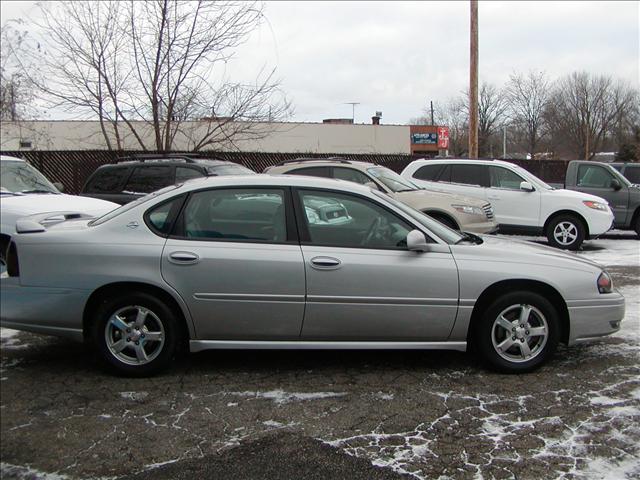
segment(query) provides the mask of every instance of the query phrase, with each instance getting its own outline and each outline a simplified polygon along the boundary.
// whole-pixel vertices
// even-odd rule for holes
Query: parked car
[[[104,362],[123,374],[148,375],[167,367],[179,346],[187,343],[192,352],[208,349],[466,349],[470,342],[491,367],[508,372],[530,372],[552,357],[558,343],[574,344],[618,331],[626,304],[603,267],[585,259],[537,244],[456,232],[383,193],[354,183],[309,177],[256,175],[199,179],[162,189],[94,220],[70,220],[49,226],[21,219],[9,249],[7,275],[0,279],[3,297],[0,307],[0,326],[89,341]]]
[[[283,162],[275,166],[266,168],[263,173],[304,175],[345,180],[365,185],[378,190],[398,200],[454,229],[478,233],[489,233],[497,230],[491,203],[470,197],[426,190],[405,179],[390,169],[367,162],[351,161],[339,158],[311,159],[301,158]]]
[[[609,204],[615,216],[614,225],[617,229],[634,230],[640,236],[640,185],[633,184],[610,164],[590,161],[577,160],[569,162],[565,178],[565,188],[598,196],[604,198]]]
[[[448,159],[444,160],[415,160],[402,171],[402,176],[423,187],[440,189],[452,193],[463,194],[491,201],[501,233],[545,235],[550,245],[558,248],[574,250],[579,249],[585,239],[598,237],[612,228],[614,216],[606,201],[598,196],[561,189],[555,189],[524,169],[512,163],[495,160]]]
[[[90,216],[99,216],[119,206],[110,202],[64,194],[42,174],[27,162],[19,158],[2,155],[0,159],[0,268],[4,270],[6,253],[11,238],[15,233],[15,226],[17,219],[26,216],[45,213],[54,220],[62,215],[75,215],[84,214]],[[47,221],[46,215],[41,221]]]
[[[618,162],[614,162],[609,164],[617,170],[630,182],[635,185],[640,185],[640,163]]]
[[[200,158],[196,155],[182,154],[142,154],[119,159],[116,164],[101,165],[86,181],[79,195],[107,200],[120,204],[125,204],[161,188],[195,178],[224,175],[250,175],[256,173],[251,170],[237,163],[220,160]]]

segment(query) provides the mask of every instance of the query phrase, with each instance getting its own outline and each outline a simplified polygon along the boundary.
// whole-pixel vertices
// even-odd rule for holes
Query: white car
[[[16,233],[15,227],[17,219],[36,214],[52,213],[52,217],[64,215],[83,214],[89,216],[99,216],[120,206],[112,202],[85,197],[63,194],[43,175],[24,160],[14,157],[2,155],[0,159],[0,268],[4,268],[6,251],[12,236]],[[41,220],[46,222],[46,217]]]
[[[553,188],[526,170],[512,163],[496,160],[474,160],[462,159],[428,160],[421,159],[410,163],[402,172],[402,176],[423,187],[480,198],[491,202],[501,233],[545,235],[550,245],[564,249],[577,250],[586,238],[594,238],[610,230],[613,226],[614,216],[606,200],[593,195],[562,189]]]

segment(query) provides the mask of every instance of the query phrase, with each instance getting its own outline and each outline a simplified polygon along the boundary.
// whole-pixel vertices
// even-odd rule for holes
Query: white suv
[[[596,196],[562,189],[555,189],[519,166],[508,162],[492,160],[447,159],[443,160],[417,160],[406,166],[401,175],[419,185],[432,189],[480,198],[492,202],[500,233],[533,234],[545,234],[550,245],[564,249],[577,250],[585,239],[596,237],[611,229],[614,216],[606,200]]]

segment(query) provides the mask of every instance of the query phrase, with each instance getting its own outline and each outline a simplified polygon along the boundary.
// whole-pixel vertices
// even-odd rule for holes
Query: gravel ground
[[[525,375],[498,375],[483,369],[471,355],[454,352],[292,352],[204,352],[189,356],[164,375],[150,379],[122,379],[101,371],[81,345],[53,338],[1,330],[0,395],[1,479],[125,479],[346,478],[353,479],[422,478],[617,479],[640,478],[640,276],[638,241],[622,236],[589,242],[581,254],[607,264],[617,286],[627,296],[627,315],[620,333],[588,345],[561,347],[552,361],[536,373]]]

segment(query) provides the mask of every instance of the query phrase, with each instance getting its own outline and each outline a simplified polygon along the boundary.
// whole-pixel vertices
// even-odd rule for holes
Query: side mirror
[[[54,182],[53,185],[58,191],[63,192],[64,192],[64,185],[60,182]]]
[[[428,252],[430,249],[430,244],[427,243],[425,235],[421,231],[417,230],[411,230],[408,234],[406,239],[408,250],[418,252]]]
[[[612,179],[610,185],[610,187],[614,189],[615,191],[619,191],[622,187],[622,185],[619,180],[615,179]]]
[[[520,183],[520,189],[527,192],[531,192],[535,191],[535,189],[531,183],[524,181]]]

